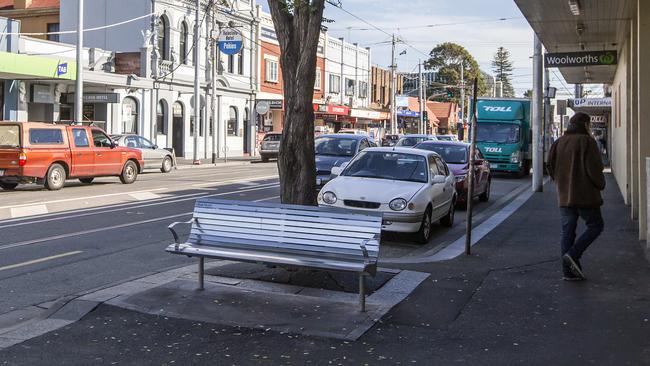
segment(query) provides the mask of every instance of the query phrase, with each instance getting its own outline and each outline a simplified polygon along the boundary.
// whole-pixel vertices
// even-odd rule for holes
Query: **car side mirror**
[[[115,141],[111,141],[110,146],[111,149],[113,149],[117,147],[117,143]]]
[[[432,180],[432,185],[438,184],[442,184],[446,182],[446,177],[443,175],[435,175]]]
[[[153,145],[152,148],[154,150],[158,149],[159,147],[157,145]]]
[[[334,176],[338,177],[342,172],[344,170],[340,167],[333,167],[331,170],[331,175]]]

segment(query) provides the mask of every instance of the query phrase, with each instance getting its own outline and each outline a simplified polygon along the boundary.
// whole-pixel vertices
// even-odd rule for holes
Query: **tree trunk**
[[[324,0],[303,1],[295,0],[290,11],[286,0],[268,0],[269,6],[273,19],[281,50],[280,61],[284,86],[285,113],[283,135],[278,160],[282,202],[288,204],[317,205],[316,180],[316,170],[314,148],[314,121],[313,98],[316,69],[316,56],[321,26],[324,4]]]

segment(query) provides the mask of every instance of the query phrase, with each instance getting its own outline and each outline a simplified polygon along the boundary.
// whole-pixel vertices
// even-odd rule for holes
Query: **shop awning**
[[[76,62],[65,59],[50,58],[12,53],[0,52],[0,79],[15,79],[26,80],[30,79],[41,80],[76,80],[76,70],[77,66]]]

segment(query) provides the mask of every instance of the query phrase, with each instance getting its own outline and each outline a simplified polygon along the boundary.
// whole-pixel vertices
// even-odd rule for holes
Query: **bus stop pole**
[[[468,191],[466,201],[466,211],[467,217],[466,221],[465,250],[465,255],[471,255],[472,235],[473,198],[474,194],[475,170],[476,141],[477,119],[477,107],[478,79],[474,78],[473,94],[473,98],[471,119],[470,138],[470,149],[468,178]]]

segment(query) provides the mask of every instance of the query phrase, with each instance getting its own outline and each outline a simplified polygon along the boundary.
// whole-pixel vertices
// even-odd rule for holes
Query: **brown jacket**
[[[604,169],[597,143],[590,135],[578,131],[568,132],[553,144],[549,152],[548,165],[549,174],[556,184],[559,204],[560,207],[599,208],[603,203],[600,191],[604,190],[605,186]]]

